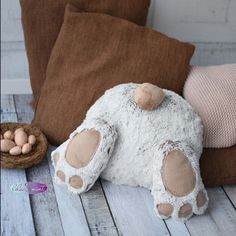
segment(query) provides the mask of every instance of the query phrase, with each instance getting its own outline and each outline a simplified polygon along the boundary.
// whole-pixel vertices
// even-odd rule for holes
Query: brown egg
[[[11,150],[15,145],[16,144],[12,141],[8,139],[2,139],[1,142],[1,152],[9,152],[10,148]]]
[[[5,139],[14,140],[14,133],[11,131],[9,130],[5,132],[3,136],[4,138]]]
[[[12,155],[17,156],[15,155],[20,155],[22,151],[22,148],[20,146],[16,146],[14,147],[11,149],[10,149],[9,153]]]
[[[21,146],[23,146],[26,142],[27,144],[28,139],[27,134],[23,131],[18,131],[15,135],[15,141],[16,145]]]
[[[34,145],[36,142],[36,137],[33,135],[29,135],[28,139],[28,143],[32,145]]]
[[[17,129],[14,131],[15,134],[20,131],[24,131],[24,129],[22,127]]]
[[[27,143],[23,145],[22,149],[22,153],[25,154],[29,153],[32,149],[32,148],[31,144]]]

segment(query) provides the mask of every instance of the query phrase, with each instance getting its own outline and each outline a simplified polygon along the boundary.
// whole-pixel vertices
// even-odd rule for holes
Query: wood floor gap
[[[116,222],[113,215],[109,205],[108,202],[106,195],[104,190],[103,185],[100,179],[99,180],[100,184],[105,198],[109,211],[111,215],[111,217],[113,221],[115,227],[118,235],[120,235],[120,233],[117,226]]]
[[[225,190],[223,186],[220,187],[223,189],[223,190],[226,196],[232,205],[235,210],[236,210],[236,207],[230,197]]]

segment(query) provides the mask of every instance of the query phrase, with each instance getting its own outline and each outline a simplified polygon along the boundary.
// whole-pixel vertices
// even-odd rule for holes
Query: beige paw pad
[[[204,205],[207,201],[207,199],[205,195],[202,191],[200,191],[197,196],[197,200],[196,198],[197,202],[197,207],[199,208],[203,206],[204,206]]]
[[[72,187],[77,189],[82,187],[83,186],[83,182],[81,178],[82,177],[76,176],[72,176],[71,178],[70,176],[69,183]]]
[[[134,93],[134,100],[135,102],[141,109],[146,110],[153,110],[157,108],[162,102],[165,96],[163,90],[160,88],[152,84],[148,83],[144,83],[137,87]]]
[[[100,133],[97,131],[93,129],[89,130],[87,130],[80,133],[75,136],[70,142],[67,149],[65,157],[66,161],[73,167],[78,169],[87,166],[88,163],[93,159],[94,155],[96,152],[100,142]]]
[[[182,151],[178,150],[173,150],[164,158],[162,170],[162,177],[164,185],[167,191],[171,193],[173,195],[179,197],[185,196],[192,192],[195,186],[196,182],[196,180],[194,172],[190,162],[189,161]]]
[[[168,217],[172,214],[173,210],[173,206],[171,204],[167,203],[163,204],[159,204],[157,207],[157,209],[160,215],[162,215]]]
[[[62,181],[65,182],[65,175],[63,171],[59,170],[56,172],[57,177]]]
[[[191,214],[192,212],[192,206],[188,203],[186,204],[185,204],[180,208],[179,213],[179,217],[181,218],[185,218]]]

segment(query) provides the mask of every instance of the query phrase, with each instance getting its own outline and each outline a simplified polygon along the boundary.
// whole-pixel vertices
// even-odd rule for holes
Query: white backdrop
[[[148,26],[178,39],[191,42],[196,45],[196,50],[191,64],[198,65],[205,65],[229,63],[236,63],[236,0],[152,0],[148,20]],[[24,41],[21,24],[21,19],[20,8],[18,0],[1,0],[1,86],[2,93],[27,93],[31,92],[29,82],[28,68],[24,45]]]

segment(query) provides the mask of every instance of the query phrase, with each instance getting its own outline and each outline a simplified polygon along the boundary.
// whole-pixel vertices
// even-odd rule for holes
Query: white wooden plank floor
[[[104,180],[98,180],[95,185],[90,191],[79,196],[69,193],[65,188],[55,185],[52,179],[54,171],[50,161],[50,152],[56,147],[50,147],[46,156],[41,164],[26,170],[17,170],[1,169],[1,235],[8,236],[29,236],[36,235],[43,236],[60,235],[73,236],[102,235],[113,236],[117,235],[132,236],[173,235],[179,236],[190,235],[202,236],[221,235],[236,235],[236,186],[223,186],[215,188],[208,188],[210,200],[209,208],[204,216],[195,216],[189,220],[186,224],[175,221],[171,219],[165,220],[161,220],[156,217],[153,208],[153,201],[149,191],[141,188],[114,185]],[[9,121],[30,123],[33,113],[29,104],[31,99],[31,95],[3,95],[1,98],[1,122]],[[27,181],[43,182],[49,187],[47,192],[35,195],[28,195],[26,192],[18,193],[10,191],[10,185],[20,183],[24,184]]]

